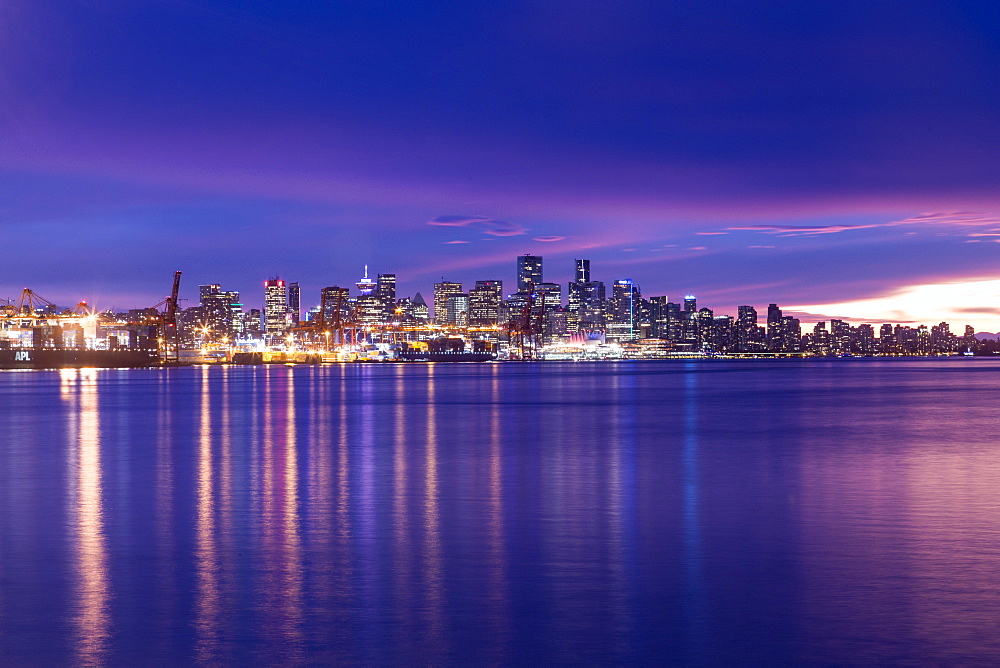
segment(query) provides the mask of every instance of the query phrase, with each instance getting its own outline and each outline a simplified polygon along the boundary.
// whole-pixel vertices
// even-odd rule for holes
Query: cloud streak
[[[931,226],[962,227],[974,227],[1000,225],[1000,218],[986,213],[958,211],[956,212],[936,212],[926,213],[899,220],[877,223],[850,225],[806,226],[778,225],[746,225],[727,227],[727,231],[754,231],[783,237],[800,236],[814,236],[866,229],[924,225]],[[972,233],[967,236],[987,236],[982,233]]]
[[[485,234],[502,237],[515,236],[526,234],[528,230],[519,224],[482,216],[443,215],[429,220],[426,224],[432,226],[474,228]]]

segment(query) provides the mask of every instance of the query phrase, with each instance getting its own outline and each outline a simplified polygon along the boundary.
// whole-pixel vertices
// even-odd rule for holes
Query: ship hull
[[[450,362],[485,362],[494,360],[496,357],[494,353],[486,352],[458,352],[454,353],[446,352],[435,353],[431,352],[404,352],[399,355],[400,359],[407,361]]]
[[[125,368],[154,366],[158,364],[158,357],[156,351],[138,350],[91,350],[45,349],[41,350],[27,349],[0,349],[0,369],[49,369],[72,368]]]

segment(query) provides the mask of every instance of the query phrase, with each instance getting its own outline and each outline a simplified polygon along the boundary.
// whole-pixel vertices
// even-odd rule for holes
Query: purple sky
[[[163,298],[175,268],[184,271],[184,293],[193,298],[200,282],[242,291],[246,305],[259,305],[262,281],[271,274],[302,283],[307,304],[318,300],[319,287],[356,282],[366,262],[374,272],[396,272],[401,294],[430,293],[433,281],[499,278],[512,288],[516,254],[543,254],[547,281],[569,281],[575,256],[590,258],[597,279],[634,278],[646,295],[695,293],[702,304],[732,314],[738,304],[812,305],[814,315],[847,315],[844,304],[902,294],[913,287],[951,283],[983,304],[962,307],[952,322],[1000,330],[1000,295],[989,292],[1000,273],[1000,9],[983,2],[838,3],[662,2],[361,3],[80,0],[9,0],[0,5],[0,231],[4,240],[0,296],[14,297],[23,285],[64,304],[86,298],[102,308],[149,305]],[[931,319],[945,303],[922,312],[917,306],[884,317]]]

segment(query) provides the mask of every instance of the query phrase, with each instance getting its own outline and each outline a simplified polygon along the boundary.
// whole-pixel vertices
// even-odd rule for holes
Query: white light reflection
[[[71,517],[75,535],[77,604],[74,618],[76,663],[87,666],[104,664],[108,650],[110,621],[108,609],[110,590],[102,490],[101,449],[98,394],[98,372],[93,369],[60,370],[62,396],[76,409],[70,412],[70,431],[76,434],[76,447],[71,453],[70,467],[75,473],[74,499],[71,505]]]

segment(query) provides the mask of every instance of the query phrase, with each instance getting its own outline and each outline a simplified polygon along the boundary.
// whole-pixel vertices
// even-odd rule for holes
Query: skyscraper
[[[448,324],[448,313],[447,308],[449,295],[463,294],[462,284],[453,282],[444,281],[434,284],[434,323],[441,325]]]
[[[265,336],[270,344],[274,343],[284,335],[288,321],[288,295],[285,281],[276,277],[265,281],[265,302],[264,306]]]
[[[502,282],[498,280],[482,280],[476,282],[475,287],[469,293],[469,325],[475,327],[489,327],[499,323],[499,310],[502,297]]]
[[[575,259],[575,283],[585,283],[590,282],[590,260],[586,259]]]
[[[468,326],[469,300],[469,295],[462,293],[454,293],[448,295],[446,306],[448,324],[460,326]]]
[[[517,280],[518,292],[529,292],[529,285],[536,285],[541,283],[543,279],[542,262],[542,256],[525,255],[517,256]]]
[[[396,275],[393,273],[378,274],[377,281],[376,294],[382,306],[383,312],[386,319],[392,318],[396,307]]]
[[[622,279],[614,282],[610,309],[608,314],[607,331],[608,337],[618,341],[627,341],[636,339],[636,311],[637,303],[641,296],[639,289],[631,279]]]
[[[349,289],[337,286],[330,286],[321,289],[321,309],[323,320],[327,325],[345,320],[350,311],[349,298]]]
[[[288,285],[288,308],[290,321],[294,325],[298,325],[301,318],[301,303],[300,286],[298,282],[293,282]]]
[[[774,303],[768,305],[766,328],[766,337],[768,350],[773,351],[781,351],[784,345],[783,316],[781,309]]]

